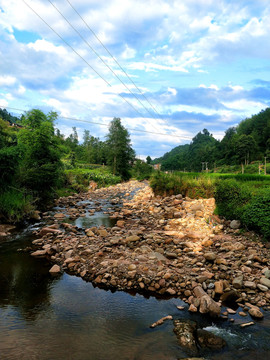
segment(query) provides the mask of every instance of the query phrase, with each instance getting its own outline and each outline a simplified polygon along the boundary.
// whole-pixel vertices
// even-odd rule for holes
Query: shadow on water
[[[23,248],[31,244],[31,235],[27,232],[20,235],[15,235],[14,237],[10,237],[4,242],[0,243],[0,306],[4,306],[11,305],[16,307],[20,312],[22,316],[29,320],[34,320],[37,314],[37,311],[46,309],[50,304],[50,288],[53,281],[48,272],[50,265],[46,260],[41,261],[32,257],[28,253],[16,251],[20,248]]]

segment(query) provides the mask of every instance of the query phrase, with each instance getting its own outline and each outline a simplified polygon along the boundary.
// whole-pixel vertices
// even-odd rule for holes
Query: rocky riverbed
[[[265,310],[270,310],[270,258],[268,244],[260,241],[259,237],[252,233],[246,233],[238,229],[239,223],[222,220],[214,214],[215,199],[202,199],[194,200],[180,196],[155,197],[148,183],[131,182],[68,197],[57,199],[55,213],[48,212],[41,215],[48,225],[36,232],[37,238],[33,242],[32,255],[36,257],[47,257],[54,265],[50,270],[53,275],[63,271],[79,276],[95,285],[112,289],[143,292],[159,296],[176,296],[188,303],[190,312],[207,313],[212,316],[220,316],[233,322],[235,313],[244,317],[258,319],[262,318]],[[87,228],[80,228],[70,223],[70,220],[93,215],[102,208],[100,203],[106,199],[112,204],[106,211],[116,223],[113,227],[97,226]],[[221,311],[221,303],[229,305]]]

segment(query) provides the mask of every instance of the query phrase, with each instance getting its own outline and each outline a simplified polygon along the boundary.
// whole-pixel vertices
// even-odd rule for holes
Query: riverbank
[[[51,271],[55,273],[63,271],[79,276],[95,285],[112,289],[141,292],[159,296],[174,296],[179,297],[189,304],[189,311],[205,313],[233,320],[236,313],[248,322],[251,318],[262,318],[263,310],[270,310],[270,259],[268,244],[262,243],[256,235],[249,233],[242,234],[240,230],[230,228],[238,226],[221,220],[213,214],[215,203],[214,199],[204,199],[194,200],[177,195],[164,198],[154,196],[151,189],[147,184],[134,181],[57,200],[55,212],[41,214],[48,225],[40,230],[34,243],[35,250],[32,255],[38,257],[46,257],[56,265]],[[101,199],[108,199],[112,206],[105,211],[116,223],[114,227],[103,227],[79,228],[72,224],[70,220],[93,214],[100,209]],[[240,306],[235,310],[229,308],[221,312],[221,302]],[[88,207],[89,200],[92,205]]]

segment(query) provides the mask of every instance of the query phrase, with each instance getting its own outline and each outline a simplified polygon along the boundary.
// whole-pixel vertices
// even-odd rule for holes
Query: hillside
[[[233,127],[226,130],[225,135],[221,141],[216,140],[209,132],[206,128],[197,134],[192,140],[191,144],[180,145],[174,148],[159,158],[153,160],[153,164],[161,163],[163,170],[199,171],[227,165],[246,165],[254,161],[259,161],[264,162],[264,157],[270,157],[270,107],[259,113],[240,122],[236,128]]]

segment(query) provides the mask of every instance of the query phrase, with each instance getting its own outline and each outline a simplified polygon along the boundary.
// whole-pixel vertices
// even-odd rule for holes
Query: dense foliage
[[[197,134],[192,140],[191,144],[181,145],[173,149],[160,158],[153,160],[153,164],[162,163],[162,170],[173,170],[190,171],[213,170],[217,167],[221,167],[227,165],[236,166],[239,173],[241,170],[240,164],[246,165],[256,160],[264,163],[264,157],[270,157],[270,107],[258,114],[244,120],[235,128],[229,128],[225,133],[225,135],[221,141],[215,140],[211,134],[205,129]],[[256,169],[258,172],[258,165]]]
[[[59,129],[55,129],[54,123],[57,118],[57,114],[53,112],[46,114],[36,108],[26,113],[19,118],[13,116],[6,111],[0,109],[0,216],[8,220],[19,220],[26,214],[32,212],[35,208],[46,205],[57,195],[66,194],[76,191],[86,191],[91,181],[97,183],[99,187],[115,184],[130,177],[130,172],[135,155],[134,151],[131,147],[128,131],[122,125],[120,119],[116,118],[112,120],[106,142],[92,136],[88,130],[84,130],[83,143],[79,142],[76,126],[73,127],[70,135],[66,137],[60,133]],[[114,174],[111,173],[106,165],[110,165]]]

